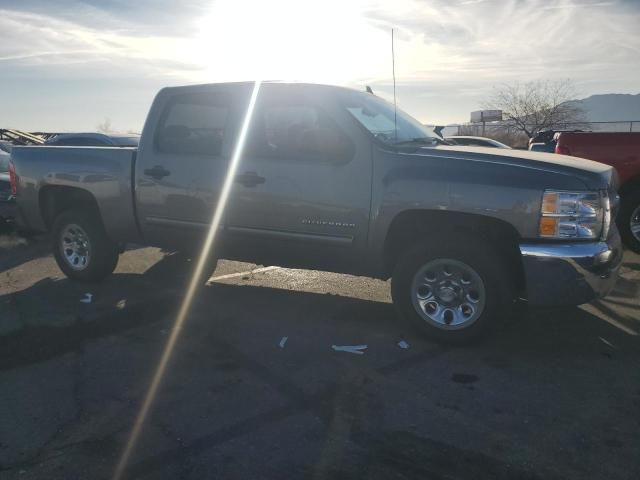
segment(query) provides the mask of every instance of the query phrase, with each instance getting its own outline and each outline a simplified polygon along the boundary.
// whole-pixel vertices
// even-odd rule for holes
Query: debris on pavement
[[[599,340],[603,343],[611,348],[616,349],[618,349],[618,347],[609,341],[602,337],[599,337]]]
[[[361,355],[364,354],[364,350],[368,348],[368,346],[366,345],[362,345],[342,346],[332,345],[332,349],[335,351],[352,353]]]
[[[120,310],[124,309],[126,305],[126,299],[120,299],[116,304],[116,308]]]
[[[288,337],[286,336],[284,336],[279,343],[279,347],[282,348],[284,348],[286,343],[288,339]]]
[[[407,349],[409,348],[409,344],[405,341],[404,340],[400,340],[397,345],[402,349]]]
[[[85,304],[89,304],[92,302],[93,294],[91,293],[85,293],[85,297],[80,300],[80,302]]]

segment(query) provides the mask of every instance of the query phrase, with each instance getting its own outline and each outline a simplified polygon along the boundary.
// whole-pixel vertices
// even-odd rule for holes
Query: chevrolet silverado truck
[[[555,152],[560,154],[581,157],[610,165],[616,168],[619,178],[621,202],[617,223],[623,241],[627,247],[640,254],[640,132],[560,132],[555,135]]]
[[[526,298],[530,305],[576,305],[606,295],[615,283],[621,259],[620,238],[613,219],[616,206],[617,176],[611,166],[567,156],[508,150],[450,146],[404,112],[371,93],[333,86],[271,82],[261,84],[254,109],[249,109],[253,82],[165,88],[157,94],[146,121],[138,148],[14,147],[10,172],[17,201],[17,221],[22,229],[52,232],[53,252],[61,270],[72,280],[100,281],[113,272],[124,244],[130,242],[174,249],[198,248],[207,233],[227,175],[234,174],[211,256],[268,265],[323,270],[391,280],[392,298],[401,314],[429,336],[446,341],[465,341],[491,329],[506,316],[517,298]],[[231,170],[230,161],[248,111],[253,111],[240,159]]]

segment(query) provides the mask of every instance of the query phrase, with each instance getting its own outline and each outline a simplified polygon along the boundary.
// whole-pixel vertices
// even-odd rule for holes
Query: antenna
[[[397,117],[396,94],[396,90],[395,69],[395,65],[394,42],[394,30],[392,27],[391,32],[391,36],[392,58],[392,63],[393,85],[394,113],[394,128],[395,142],[397,143],[398,139],[397,136]]]

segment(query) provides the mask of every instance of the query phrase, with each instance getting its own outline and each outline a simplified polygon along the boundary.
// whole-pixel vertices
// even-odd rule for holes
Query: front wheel
[[[430,338],[451,343],[465,343],[492,329],[504,317],[514,300],[514,281],[504,259],[491,249],[480,245],[459,245],[449,243],[445,245],[426,247],[418,246],[410,250],[401,257],[397,264],[392,277],[392,295],[394,303],[406,319]]]
[[[637,189],[622,196],[620,211],[618,215],[618,227],[624,243],[628,248],[637,253],[640,253],[640,189]]]
[[[53,253],[59,267],[68,278],[86,282],[97,282],[102,280],[112,273],[116,267],[119,256],[118,246],[110,240],[97,214],[78,209],[74,209],[63,212],[56,217],[53,227]]]

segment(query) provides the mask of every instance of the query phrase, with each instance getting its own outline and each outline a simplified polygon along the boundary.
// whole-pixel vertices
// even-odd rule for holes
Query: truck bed
[[[140,237],[135,217],[132,173],[136,155],[136,148],[104,147],[69,147],[29,146],[31,147],[13,147],[11,158],[16,170],[20,200],[17,213],[17,220],[22,228],[35,231],[47,231],[50,227],[50,220],[46,215],[47,207],[46,202],[53,189],[79,189],[91,195],[97,204],[105,228],[113,240],[119,242],[134,241]]]

